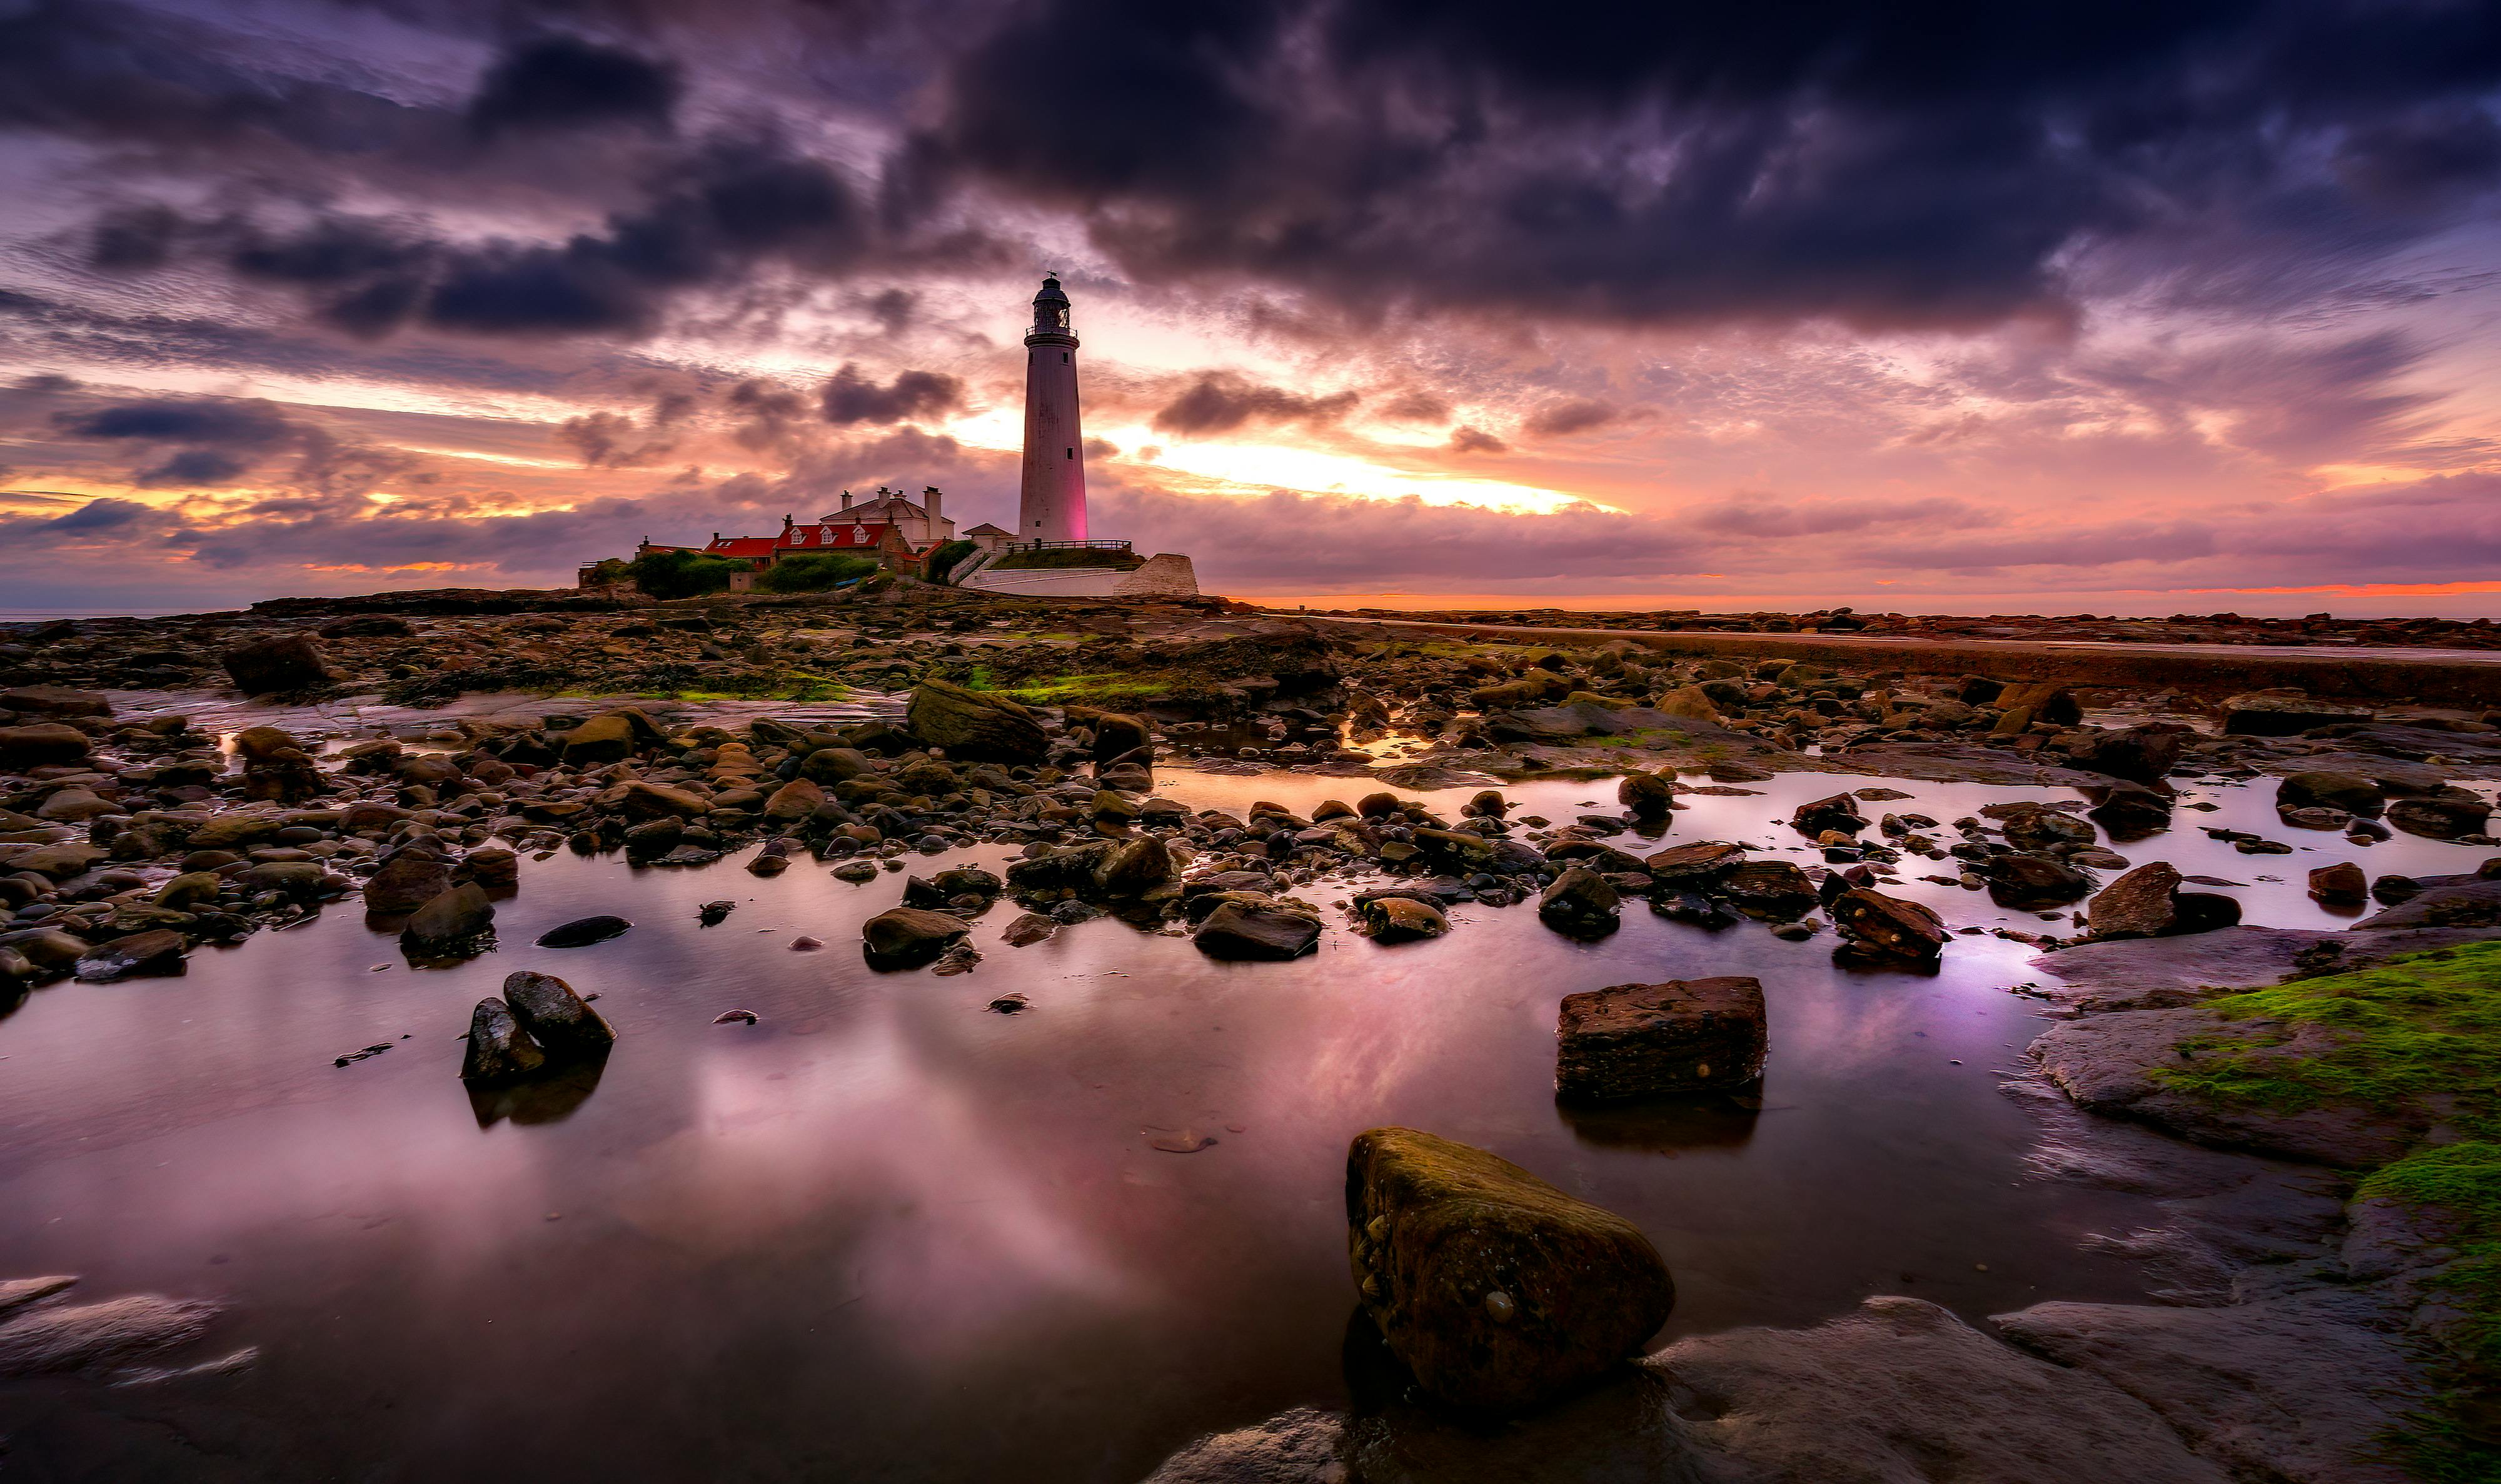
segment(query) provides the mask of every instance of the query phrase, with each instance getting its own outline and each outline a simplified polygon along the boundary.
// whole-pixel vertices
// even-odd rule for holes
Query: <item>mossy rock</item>
[[[929,679],[916,687],[908,707],[907,723],[913,735],[925,744],[945,748],[950,758],[1029,763],[1041,761],[1048,753],[1048,742],[1040,721],[1027,708],[1004,697],[971,690],[943,680]]]
[[[1357,1136],[1350,1148],[1346,1187],[1351,1262],[1364,1310],[1426,1394],[1450,1405],[1501,1413],[1531,1407],[1584,1386],[1636,1354],[1668,1317],[1675,1300],[1674,1281],[1654,1247],[1630,1221],[1572,1197],[1487,1151],[1410,1129],[1377,1128]]]

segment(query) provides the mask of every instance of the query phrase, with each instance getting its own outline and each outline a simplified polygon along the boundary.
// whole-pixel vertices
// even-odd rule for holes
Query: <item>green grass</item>
[[[2205,1003],[2227,1019],[2269,1024],[2258,1036],[2194,1038],[2181,1044],[2190,1061],[2154,1073],[2166,1086],[2217,1102],[2254,1105],[2288,1113],[2334,1105],[2434,1105],[2441,1123],[2464,1136],[2462,1141],[2424,1147],[2362,1175],[2355,1197],[2439,1210],[2453,1233],[2456,1258],[2434,1281],[2463,1317],[2443,1336],[2450,1354],[2443,1409],[2418,1415],[2397,1442],[2421,1477],[2444,1484],[2501,1482],[2501,1448],[2460,1425],[2467,1406],[2485,1411],[2501,1381],[2501,940],[2435,950],[2373,968],[2231,995]],[[2303,1026],[2333,1033],[2326,1050],[2293,1059],[2277,1052]]]
[[[999,689],[1001,693],[1018,701],[1050,705],[1162,695],[1170,689],[1165,684],[1114,673],[1039,677]]]

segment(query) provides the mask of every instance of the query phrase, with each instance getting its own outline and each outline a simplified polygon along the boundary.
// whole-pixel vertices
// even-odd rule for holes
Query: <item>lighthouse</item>
[[[1074,353],[1080,343],[1070,329],[1070,303],[1055,276],[1048,276],[1034,300],[1033,326],[1023,342],[1028,348],[1024,449],[1017,541],[1083,542],[1088,535],[1083,441]]]

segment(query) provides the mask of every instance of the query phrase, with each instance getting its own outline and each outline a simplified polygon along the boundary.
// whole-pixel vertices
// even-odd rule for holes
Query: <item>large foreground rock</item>
[[[492,927],[496,911],[484,891],[474,882],[464,882],[430,899],[410,917],[401,935],[404,946],[422,952],[443,952],[476,944]]]
[[[2213,1307],[2049,1303],[1991,1319],[2009,1338],[2078,1371],[2094,1375],[2146,1402],[2200,1453],[2227,1467],[2235,1478],[2399,1484],[2412,1475],[2385,1460],[2384,1440],[2431,1400],[2402,1342],[2404,1316],[2373,1292],[2309,1290],[2271,1300]]]
[[[2160,937],[2214,931],[2237,925],[2241,914],[2237,900],[2218,894],[2182,891],[2184,877],[2171,864],[2155,860],[2123,873],[2088,900],[2086,919],[2094,938],[2104,940]]]
[[[565,980],[540,973],[522,970],[508,975],[502,987],[503,997],[518,1024],[550,1057],[579,1059],[603,1054],[617,1039],[614,1030]]]
[[[1023,763],[1040,762],[1048,752],[1048,742],[1039,719],[1028,709],[1004,697],[974,691],[942,680],[928,679],[915,689],[908,707],[907,723],[913,735],[924,743],[945,748],[950,758]]]
[[[249,695],[297,691],[327,683],[330,676],[321,650],[304,634],[292,634],[269,638],[223,652],[219,661],[240,689]]]
[[[1458,1406],[1503,1412],[1528,1407],[1586,1384],[1630,1358],[1668,1317],[1676,1293],[1666,1267],[1646,1237],[1623,1218],[1569,1196],[1487,1151],[1417,1131],[1384,1127],[1357,1135],[1350,1149],[1346,1187],[1351,1260],[1362,1305],[1390,1349],[1430,1396]]]
[[[1742,1329],[1684,1339],[1639,1364],[1626,1378],[1494,1432],[1415,1406],[1390,1406],[1351,1420],[1304,1408],[1207,1438],[1174,1455],[1148,1484],[2231,1484],[2234,1475],[2191,1451],[2160,1415],[2090,1369],[2051,1365],[1976,1331],[1940,1306],[1909,1298],[1875,1297],[1844,1316],[1806,1330]],[[2280,1478],[2260,1469],[2243,1478]]]
[[[1827,907],[1836,928],[1861,955],[1911,963],[1934,963],[1939,959],[1950,934],[1937,914],[1924,905],[1860,887],[1841,893]]]
[[[1558,1011],[1556,1088],[1558,1096],[1569,1101],[1613,1102],[1748,1085],[1760,1078],[1766,1050],[1766,1015],[1761,983],[1751,975],[1622,984],[1564,997]]]
[[[77,728],[61,723],[39,723],[27,725],[0,727],[0,770],[22,771],[45,766],[69,766],[86,760],[91,744],[89,738]]]

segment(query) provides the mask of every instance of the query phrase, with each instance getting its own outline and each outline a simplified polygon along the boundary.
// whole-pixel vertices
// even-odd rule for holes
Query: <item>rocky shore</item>
[[[1365,1134],[1349,1171],[1351,1372],[1378,1365],[1351,1413],[1295,1412],[1184,1449],[1157,1480],[1632,1479],[2399,1479],[2486,1457],[2495,1198],[2478,1153],[2501,1131],[2483,940],[2501,935],[2501,867],[2417,878],[2343,866],[2311,873],[2311,896],[2358,919],[2338,933],[2239,927],[2237,903],[2162,860],[2134,866],[2108,847],[2202,828],[2181,781],[2253,781],[2272,792],[2277,829],[2204,832],[2246,857],[2286,855],[2294,839],[2488,844],[2501,717],[2455,700],[2364,704],[2231,684],[2078,687],[2026,676],[1665,654],[1627,641],[1548,645],[1288,617],[1217,600],[1041,604],[894,584],[840,597],[652,604],[616,595],[441,593],[266,604],[249,613],[18,626],[0,650],[0,1006],[59,983],[180,975],[189,954],[334,910],[362,910],[415,965],[463,961],[495,946],[496,904],[555,851],[691,869],[745,850],[759,876],[812,861],[840,880],[904,876],[903,904],[867,920],[857,952],[880,972],[963,973],[982,960],[970,925],[1001,909],[1009,952],[1105,913],[1247,965],[1303,956],[1334,923],[1383,951],[1455,932],[1451,907],[1526,908],[1547,933],[1600,941],[1635,908],[1699,928],[1826,940],[1841,963],[1917,974],[1981,929],[1902,894],[1906,881],[1954,889],[2040,923],[1988,930],[2037,945],[2053,1024],[2008,1091],[2033,1103],[2081,1175],[2156,1192],[2179,1217],[2133,1254],[2178,1277],[2169,1305],[2042,1303],[1975,1328],[1932,1303],[1884,1296],[1810,1331],[1734,1330],[1632,1360],[1674,1298],[1640,1233],[1494,1157],[1416,1130]],[[1729,978],[1592,987],[1562,1002],[1555,1055],[1563,1093],[1604,1103],[1744,1086],[1763,1065],[1764,985]],[[474,1009],[462,1076],[482,1095],[577,1074],[617,1034],[563,979],[527,968]],[[1779,825],[1780,842],[1679,837],[1684,806],[1793,773],[1836,775]],[[2227,625],[2217,618],[2127,632],[2137,641],[2486,644],[2490,626]],[[1191,808],[1154,791],[1158,768],[1344,779],[1317,808]],[[2050,785],[2067,796],[1932,818],[1868,778]],[[1557,820],[1518,808],[1506,786],[1551,775],[1609,780],[1617,809]],[[1844,613],[1748,617],[1750,632],[1932,633]],[[1494,1268],[1446,1266],[1440,1232],[1509,1244]],[[974,842],[1014,848],[1003,871],[920,864]],[[633,928],[606,916],[565,925],[587,943]],[[1412,796],[1473,789],[1455,811]]]

